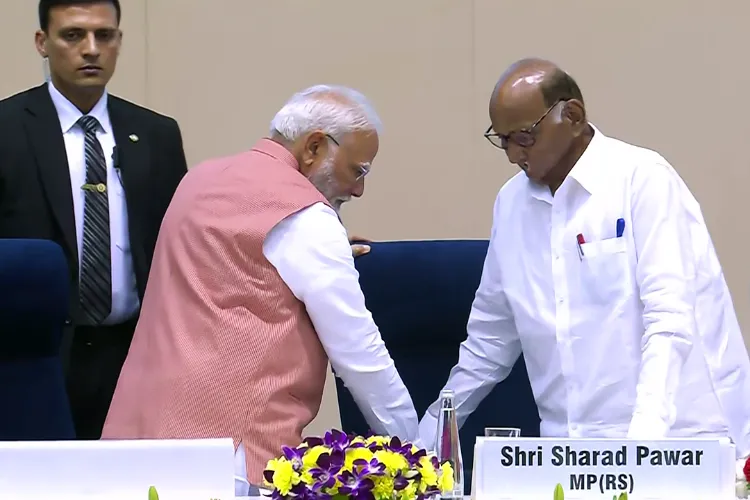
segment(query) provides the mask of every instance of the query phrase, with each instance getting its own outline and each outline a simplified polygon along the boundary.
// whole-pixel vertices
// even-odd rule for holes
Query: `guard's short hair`
[[[88,5],[102,3],[108,3],[114,6],[117,14],[117,22],[120,23],[121,17],[121,6],[119,0],[40,0],[38,6],[39,23],[41,30],[47,33],[49,26],[50,10],[55,7],[63,6],[84,5]]]

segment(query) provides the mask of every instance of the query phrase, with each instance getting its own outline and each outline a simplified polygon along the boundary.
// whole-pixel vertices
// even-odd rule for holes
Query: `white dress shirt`
[[[730,292],[699,205],[685,185],[684,194],[690,217],[691,233],[696,260],[696,300],[695,311],[701,348],[705,356],[714,389],[729,429],[730,436],[737,446],[737,456],[744,459],[750,454],[750,360],[734,308]]]
[[[264,254],[296,297],[303,302],[337,377],[342,378],[372,430],[379,434],[397,436],[404,440],[416,439],[418,428],[418,417],[410,396],[381,337],[379,330],[365,304],[346,231],[334,210],[323,203],[317,203],[283,220],[270,231],[263,246]]]
[[[657,153],[610,138],[596,131],[592,142],[553,197],[548,188],[533,183],[521,172],[502,188],[496,200],[490,245],[467,327],[468,338],[461,344],[458,363],[453,369],[445,387],[454,390],[458,417],[461,424],[498,382],[506,378],[522,351],[540,416],[542,436],[658,438],[668,436],[727,436],[731,420],[747,430],[747,383],[739,389],[745,400],[723,408],[713,386],[723,385],[733,397],[740,396],[731,379],[747,378],[748,361],[744,346],[728,372],[719,365],[728,337],[737,349],[742,340],[734,315],[720,270],[698,206],[682,180],[666,160]],[[736,330],[717,329],[696,311],[696,288],[701,286],[727,309],[725,324]],[[438,401],[429,408],[420,425],[420,438],[425,445],[434,446]],[[625,221],[623,236],[617,237],[617,220]],[[695,269],[713,259],[714,269]],[[578,234],[586,241],[579,248]]]
[[[115,141],[107,107],[107,96],[106,92],[88,114],[96,118],[100,125],[97,135],[106,160],[111,245],[112,301],[112,312],[103,324],[118,324],[135,317],[140,305],[137,291],[129,238],[127,205],[124,191],[119,174],[114,167],[113,156]],[[80,261],[82,253],[84,209],[84,191],[82,187],[86,182],[86,169],[84,148],[85,134],[77,122],[83,114],[49,82],[48,88],[59,118],[65,145],[70,174],[76,229],[80,276]]]

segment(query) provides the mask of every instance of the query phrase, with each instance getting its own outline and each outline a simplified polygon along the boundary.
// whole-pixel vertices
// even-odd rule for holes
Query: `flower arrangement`
[[[750,490],[750,457],[737,460],[736,465],[736,470],[735,493],[737,498],[743,499],[748,498],[748,494]]]
[[[348,435],[336,429],[325,433],[324,438],[308,437],[297,448],[283,447],[283,455],[268,462],[264,475],[265,484],[272,488],[271,499],[276,500],[337,500],[347,498],[362,500],[423,500],[453,491],[454,472],[450,463],[440,464],[436,456],[409,443],[402,443],[397,437],[373,436],[367,437]]]

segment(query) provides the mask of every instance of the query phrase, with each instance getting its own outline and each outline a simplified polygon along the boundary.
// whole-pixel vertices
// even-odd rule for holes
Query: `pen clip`
[[[582,260],[584,256],[582,245],[585,244],[585,239],[582,233],[579,233],[576,238],[577,239],[577,243],[579,254],[579,259]]]
[[[616,227],[616,236],[619,238],[623,236],[625,227],[625,221],[622,217],[617,220]]]

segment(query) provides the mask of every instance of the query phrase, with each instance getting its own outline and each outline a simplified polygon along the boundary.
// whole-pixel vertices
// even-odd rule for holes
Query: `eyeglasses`
[[[358,182],[362,179],[370,172],[370,163],[360,163],[358,164],[352,164],[352,170],[356,177],[354,182]],[[338,147],[340,147],[339,142],[333,137],[329,134],[326,134],[326,137],[331,141]]]
[[[543,113],[544,114],[529,127],[516,131],[511,132],[505,135],[492,132],[492,125],[490,125],[483,136],[494,146],[503,150],[507,149],[510,140],[521,147],[527,148],[533,146],[536,141],[536,129],[546,117],[560,102],[564,102],[564,99],[559,99]]]

